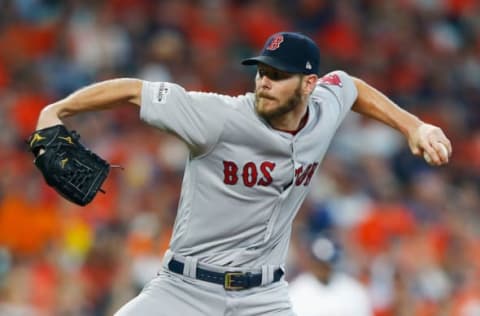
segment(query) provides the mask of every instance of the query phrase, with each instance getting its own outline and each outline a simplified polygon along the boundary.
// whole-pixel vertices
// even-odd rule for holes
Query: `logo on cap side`
[[[271,51],[275,50],[279,48],[281,43],[284,41],[283,35],[279,34],[277,35],[275,35],[266,49]]]
[[[312,66],[310,62],[308,61],[307,60],[305,67],[306,69],[311,70],[312,68]]]

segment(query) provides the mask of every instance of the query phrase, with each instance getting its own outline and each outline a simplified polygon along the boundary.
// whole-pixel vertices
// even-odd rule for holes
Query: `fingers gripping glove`
[[[64,125],[57,125],[34,132],[27,141],[30,149],[35,157],[34,164],[42,173],[48,185],[52,187],[61,195],[68,200],[79,205],[83,206],[91,202],[97,193],[101,191],[101,186],[105,180],[110,170],[110,164],[83,146],[79,141],[80,136],[75,131],[69,132]],[[42,148],[44,152],[40,154]]]

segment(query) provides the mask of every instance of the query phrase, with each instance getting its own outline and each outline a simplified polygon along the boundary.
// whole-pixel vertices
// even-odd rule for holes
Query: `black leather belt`
[[[244,272],[237,271],[221,273],[207,270],[196,267],[196,279],[223,285],[226,290],[240,290],[247,289],[261,285],[262,281],[262,273],[255,274],[248,272],[244,273]],[[178,261],[173,258],[168,264],[169,270],[179,274],[183,274],[184,267],[184,263]],[[277,269],[274,273],[273,283],[280,280],[284,273],[282,269]]]

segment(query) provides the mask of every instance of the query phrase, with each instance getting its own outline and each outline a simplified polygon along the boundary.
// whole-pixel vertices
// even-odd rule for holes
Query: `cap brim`
[[[299,73],[302,72],[297,70],[299,69],[293,69],[290,67],[284,64],[277,59],[267,56],[257,56],[252,58],[244,59],[241,63],[242,65],[246,65],[248,66],[253,65],[257,65],[258,63],[262,63],[285,72],[295,73]]]

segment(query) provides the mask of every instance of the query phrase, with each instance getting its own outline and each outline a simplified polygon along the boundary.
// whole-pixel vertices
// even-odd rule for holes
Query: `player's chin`
[[[256,110],[258,114],[264,117],[269,117],[274,114],[277,110],[278,105],[276,101],[271,99],[261,98],[257,101],[256,108]]]

